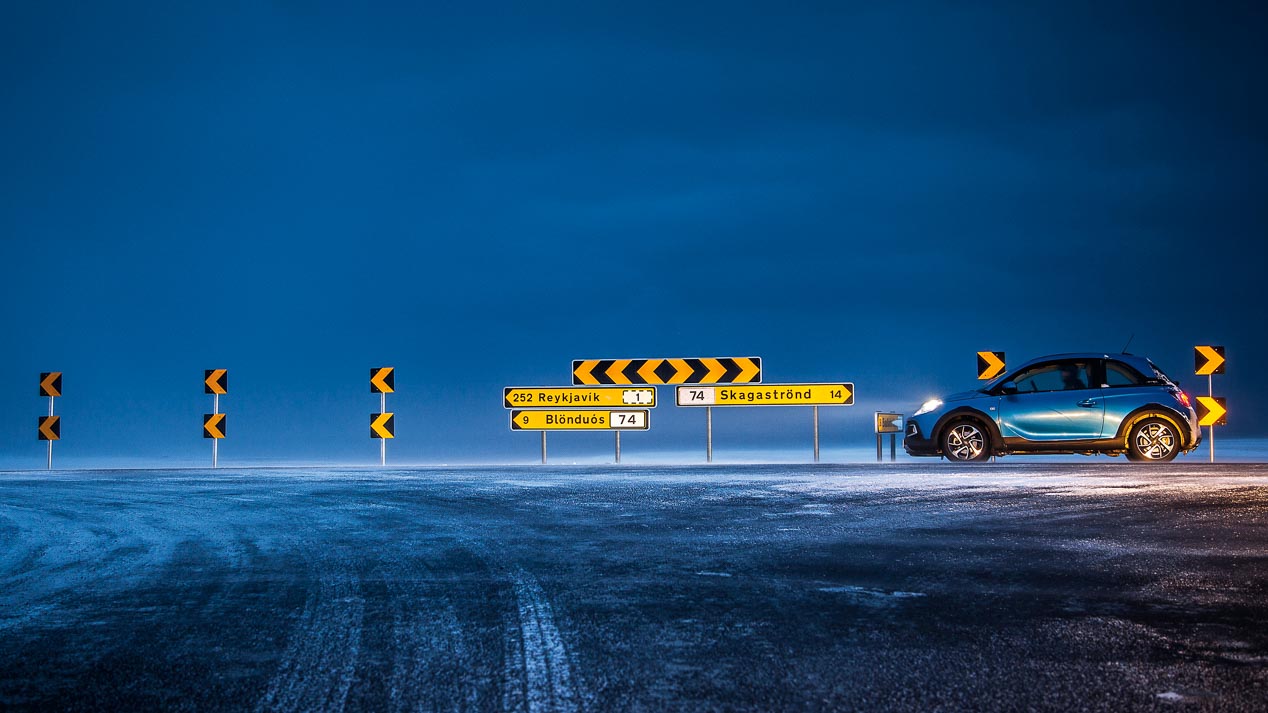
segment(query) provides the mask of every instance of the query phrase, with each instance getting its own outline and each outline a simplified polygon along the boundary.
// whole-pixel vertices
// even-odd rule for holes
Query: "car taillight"
[[[1182,390],[1177,392],[1176,397],[1181,404],[1187,408],[1191,407],[1191,403],[1190,398],[1188,394]]]

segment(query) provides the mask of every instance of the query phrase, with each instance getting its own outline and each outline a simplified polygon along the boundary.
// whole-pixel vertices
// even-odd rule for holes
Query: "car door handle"
[[[1089,408],[1093,408],[1099,405],[1098,401],[1091,399],[1087,399],[1076,403],[1080,407]]]

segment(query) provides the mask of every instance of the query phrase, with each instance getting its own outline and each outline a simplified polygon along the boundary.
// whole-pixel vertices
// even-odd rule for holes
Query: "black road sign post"
[[[370,369],[370,392],[380,394],[380,412],[371,415],[371,437],[379,439],[380,443],[380,466],[384,467],[386,463],[386,446],[387,440],[394,437],[394,414],[387,412],[386,405],[386,395],[394,392],[394,367],[379,367]]]
[[[205,394],[213,395],[213,411],[210,421],[205,414],[204,421],[204,437],[212,439],[213,469],[218,468],[218,441],[225,436],[224,430],[219,430],[220,436],[211,433],[207,427],[210,422],[214,428],[219,425],[219,429],[223,429],[222,419],[214,418],[220,415],[219,406],[219,396],[227,393],[227,369],[205,369],[204,388]]]
[[[1201,404],[1202,398],[1198,399],[1200,405],[1222,409],[1224,405],[1222,398],[1217,405],[1213,392],[1213,374],[1224,374],[1226,370],[1225,347],[1212,345],[1198,345],[1194,347],[1195,363],[1195,375],[1206,375],[1208,379],[1208,394],[1209,404]],[[1217,424],[1213,421],[1208,426],[1209,432],[1208,441],[1210,462],[1214,463],[1214,428]],[[1224,425],[1225,421],[1221,421],[1218,425]]]
[[[47,470],[52,470],[52,463],[53,441],[60,439],[60,417],[54,416],[54,398],[62,395],[62,372],[42,372],[40,376],[40,395],[49,397],[48,418],[41,418],[38,430],[38,439],[47,441]]]

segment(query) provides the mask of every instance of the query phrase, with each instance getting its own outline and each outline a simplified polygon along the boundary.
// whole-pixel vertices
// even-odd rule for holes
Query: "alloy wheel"
[[[1176,445],[1175,433],[1166,424],[1154,422],[1146,425],[1137,432],[1135,446],[1138,453],[1146,459],[1151,460],[1159,460],[1164,459],[1172,453]]]
[[[946,444],[947,456],[953,460],[964,461],[974,460],[980,458],[985,447],[986,439],[982,432],[971,424],[963,423],[955,426],[949,431],[946,437]]]

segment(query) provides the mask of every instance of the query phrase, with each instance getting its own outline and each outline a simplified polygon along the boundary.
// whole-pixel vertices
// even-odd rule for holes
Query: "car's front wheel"
[[[1173,460],[1180,451],[1180,437],[1173,424],[1163,418],[1147,418],[1135,425],[1129,434],[1126,454],[1129,460],[1140,462],[1165,462]]]
[[[989,436],[976,422],[969,420],[962,420],[949,425],[942,435],[942,453],[949,460],[955,462],[977,462],[985,460],[990,456],[990,441]]]

